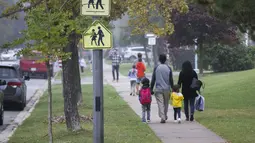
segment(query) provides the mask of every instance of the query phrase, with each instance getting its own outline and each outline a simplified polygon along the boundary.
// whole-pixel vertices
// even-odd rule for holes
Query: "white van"
[[[140,53],[141,53],[144,60],[146,58],[145,51],[145,50],[143,46],[138,46],[140,47],[127,47],[127,48],[124,53],[125,53],[124,55],[124,59],[128,60],[133,61],[137,59],[137,54]],[[151,59],[152,59],[152,49],[150,48],[146,48],[148,54],[148,58]]]

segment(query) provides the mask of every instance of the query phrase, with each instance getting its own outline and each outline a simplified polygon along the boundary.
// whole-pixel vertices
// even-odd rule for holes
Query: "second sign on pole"
[[[92,16],[110,16],[111,2],[110,0],[82,0],[81,7],[81,15]]]

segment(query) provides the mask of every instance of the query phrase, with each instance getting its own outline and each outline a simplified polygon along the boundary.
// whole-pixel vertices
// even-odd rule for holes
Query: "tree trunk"
[[[76,131],[81,129],[80,122],[79,114],[77,104],[77,100],[81,93],[80,90],[81,86],[80,85],[80,77],[78,63],[78,56],[77,41],[77,37],[76,33],[73,33],[69,35],[69,41],[68,45],[64,48],[64,52],[68,52],[72,53],[71,58],[65,61],[62,61],[63,73],[62,71],[63,77],[63,86],[64,106],[64,110],[66,122],[67,129],[72,131]]]
[[[144,42],[143,46],[145,51],[146,60],[149,68],[150,66],[151,68],[150,60],[148,56],[146,45],[147,46]]]
[[[153,46],[152,49],[153,53],[153,57],[154,67],[156,67],[158,62],[157,50],[155,46]]]
[[[199,51],[198,49],[199,54],[198,52],[199,58],[198,57],[199,62],[199,74],[203,75],[203,70],[204,60],[203,62],[204,58],[204,48],[202,43],[200,44],[199,42],[198,47]]]
[[[174,49],[169,49],[168,53],[169,51],[169,60],[171,61],[173,68],[173,70],[177,70],[176,61],[175,54],[174,53]]]
[[[48,129],[49,143],[53,143],[53,139],[52,128],[52,90],[51,86],[52,88],[51,79],[51,73],[49,61],[47,61],[46,64],[47,64],[47,68],[48,82]]]

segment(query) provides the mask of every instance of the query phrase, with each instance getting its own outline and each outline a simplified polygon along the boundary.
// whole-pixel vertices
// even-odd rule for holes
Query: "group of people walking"
[[[160,123],[166,123],[166,120],[168,120],[168,112],[169,102],[170,100],[173,107],[174,113],[174,121],[181,123],[181,111],[182,103],[184,100],[184,110],[186,118],[186,121],[194,121],[195,103],[196,98],[201,89],[202,84],[197,85],[195,89],[191,87],[194,81],[199,81],[198,78],[197,73],[193,70],[191,62],[187,61],[183,63],[181,72],[179,74],[179,78],[177,84],[174,84],[173,77],[173,73],[171,68],[166,64],[167,58],[165,54],[159,55],[159,64],[155,66],[152,76],[151,81],[145,76],[146,66],[142,59],[142,54],[137,54],[138,60],[134,62],[133,67],[129,70],[128,74],[130,81],[131,90],[130,95],[132,96],[139,95],[139,100],[142,106],[142,122],[150,122],[150,115],[151,107],[152,95],[154,95],[157,102],[158,108],[158,114],[161,119]],[[114,70],[119,71],[119,61],[122,59],[115,53],[112,59],[113,69],[113,79],[115,82],[115,77]],[[117,82],[118,80],[118,71],[117,74]]]
[[[173,107],[174,113],[174,118],[175,122],[181,122],[181,112],[182,102],[184,99],[184,109],[186,117],[186,121],[194,121],[195,103],[195,99],[198,95],[201,85],[198,85],[199,87],[195,89],[191,87],[193,81],[198,79],[197,73],[193,70],[192,65],[189,61],[184,62],[182,66],[182,70],[179,75],[179,78],[177,84],[174,84],[173,78],[173,74],[172,70],[166,63],[167,58],[165,54],[161,54],[159,57],[159,64],[155,66],[152,76],[151,81],[147,78],[146,78],[144,73],[146,69],[145,65],[142,61],[141,55],[138,56],[138,61],[129,72],[129,74],[131,85],[131,94],[129,95],[134,95],[134,86],[135,72],[137,76],[136,84],[139,86],[135,90],[140,92],[138,92],[140,102],[142,105],[142,122],[150,121],[150,110],[152,100],[151,95],[154,95],[158,105],[158,114],[161,119],[160,123],[165,123],[168,118],[167,112],[168,113],[169,102],[170,100]],[[141,89],[138,89],[141,82]],[[182,89],[180,92],[180,88]]]

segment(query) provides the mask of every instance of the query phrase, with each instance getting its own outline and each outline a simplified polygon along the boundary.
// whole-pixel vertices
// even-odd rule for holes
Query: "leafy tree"
[[[129,21],[129,25],[134,28],[132,28],[132,33],[135,35],[143,35],[147,33],[151,32],[159,36],[170,35],[174,32],[174,27],[172,19],[173,10],[175,10],[181,13],[185,13],[188,11],[188,7],[185,0],[170,0],[172,1],[164,0],[153,0],[149,1],[133,0],[127,0],[127,4],[129,8],[128,13],[130,19]],[[160,46],[163,44],[161,39],[159,39],[160,43],[156,45],[156,49],[153,49],[153,53],[154,63],[155,65],[157,62],[157,56],[159,48],[163,48]]]
[[[174,9],[182,13],[187,12],[188,8],[186,4],[185,0],[170,0],[172,1],[164,0],[153,0],[149,1],[133,0],[128,0],[127,2],[128,8],[129,6],[128,12],[129,18],[130,16],[130,22],[129,20],[130,25],[134,26],[134,29],[131,31],[136,34],[144,34],[147,32],[152,32],[158,35],[172,34],[174,30],[174,26],[171,18],[173,9]]]
[[[211,16],[203,6],[195,4],[189,4],[189,12],[186,14],[181,14],[178,12],[174,12],[172,19],[173,22],[175,27],[175,31],[172,35],[168,36],[166,36],[166,40],[167,40],[169,44],[169,48],[184,46],[191,45],[195,45],[195,43],[198,47],[199,59],[199,69],[201,74],[203,74],[203,66],[204,45],[206,44],[215,43],[219,42],[225,44],[234,44],[239,41],[236,35],[236,30],[235,26],[231,25],[212,16]]]
[[[253,0],[199,0],[195,2],[202,4],[210,9],[211,14],[223,20],[225,20],[233,23],[237,25],[242,32],[247,32],[245,31],[249,30],[249,34],[254,41],[255,39],[255,32],[254,34],[255,26],[255,8],[254,10],[255,5],[255,1]]]
[[[70,57],[70,53],[63,52],[63,47],[68,43],[67,38],[69,38],[62,33],[70,33],[72,29],[65,28],[65,25],[72,23],[66,20],[68,18],[69,14],[62,12],[52,13],[43,6],[40,6],[35,9],[33,9],[27,13],[26,20],[28,26],[27,30],[24,30],[23,33],[24,37],[15,41],[14,44],[22,43],[26,43],[28,47],[21,50],[19,54],[26,55],[33,55],[33,50],[40,52],[44,58],[36,62],[45,62],[47,66],[48,80],[48,124],[49,132],[48,130],[49,142],[51,143],[53,142],[52,127],[52,93],[51,76],[48,76],[51,74],[50,67],[50,62],[55,61],[59,58],[65,60]],[[67,31],[63,31],[64,28]],[[33,41],[33,44],[29,44]],[[77,111],[77,117],[79,115]],[[79,118],[76,119],[79,120]]]
[[[25,23],[23,19],[24,17],[24,13],[21,13],[20,15],[20,19],[16,20],[11,20],[6,18],[2,19],[0,19],[0,31],[2,34],[2,36],[0,40],[0,46],[7,42],[9,42],[13,40],[14,39],[18,38],[20,36],[19,31],[23,30],[25,27]],[[0,11],[1,13],[4,9],[4,8],[9,6],[10,5],[14,4],[14,1],[11,1],[3,0],[1,1],[0,2]]]

